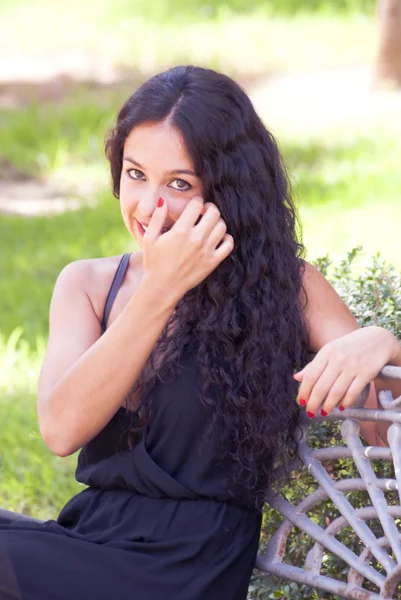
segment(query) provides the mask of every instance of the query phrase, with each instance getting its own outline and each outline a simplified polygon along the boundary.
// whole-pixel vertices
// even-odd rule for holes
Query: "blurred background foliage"
[[[250,95],[259,114],[278,139],[291,178],[308,259],[316,262],[348,303],[361,324],[380,323],[400,335],[400,295],[401,239],[399,235],[401,174],[399,166],[401,147],[400,93],[390,87],[376,91],[373,84],[379,46],[380,30],[375,0],[163,0],[70,0],[66,4],[45,0],[0,0],[0,272],[0,421],[0,506],[46,519],[55,517],[65,502],[83,487],[73,479],[76,456],[61,459],[52,455],[40,438],[35,407],[37,379],[46,344],[48,308],[56,276],[67,263],[81,258],[116,255],[136,248],[123,226],[117,202],[111,194],[107,165],[103,153],[104,138],[123,102],[149,75],[176,64],[195,63],[224,71],[239,81]],[[249,592],[251,598],[319,598],[316,591],[255,576]],[[266,509],[261,546],[279,522],[276,513]],[[318,443],[328,436],[324,430],[317,433]],[[363,259],[355,248],[360,245],[366,250]],[[341,573],[342,565],[336,563],[331,567]]]

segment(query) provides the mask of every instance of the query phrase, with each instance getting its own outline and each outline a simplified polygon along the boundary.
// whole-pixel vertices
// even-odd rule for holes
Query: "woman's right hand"
[[[181,296],[204,280],[232,251],[234,247],[234,240],[232,236],[226,233],[227,227],[220,215],[218,208],[211,202],[204,203],[201,197],[197,196],[192,198],[170,230],[161,235],[168,212],[168,205],[165,199],[163,206],[157,208],[153,214],[147,230],[143,237],[143,277],[161,285],[161,289],[173,289]]]

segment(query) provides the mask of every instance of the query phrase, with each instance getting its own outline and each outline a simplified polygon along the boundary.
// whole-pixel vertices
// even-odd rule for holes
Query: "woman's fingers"
[[[224,239],[224,237],[227,232],[227,228],[226,224],[223,219],[220,218],[212,231],[209,236],[208,241],[212,248],[216,248],[220,242]]]
[[[305,369],[302,369],[302,370],[294,374],[293,373],[293,378],[300,383],[302,382],[302,380]]]
[[[167,200],[163,200],[163,202],[154,212],[151,219],[147,230],[144,235],[143,239],[145,244],[154,243],[159,237],[163,228],[168,212],[168,204]]]
[[[295,376],[301,380],[298,399],[301,405],[306,406],[307,413],[311,417],[315,415],[323,409],[323,415],[328,414],[342,401],[356,378],[357,374],[353,368],[352,361],[347,362],[352,367],[348,369],[344,366],[344,362],[336,359],[333,355],[332,349],[327,346],[320,351],[310,363]],[[349,397],[353,402],[358,396],[358,387],[356,393],[353,386]]]
[[[233,236],[229,234],[225,234],[225,235],[219,247],[215,249],[214,253],[214,257],[216,264],[216,268],[220,262],[229,256],[233,250],[235,245]]]
[[[340,405],[343,409],[351,407],[359,397],[361,395],[367,384],[365,379],[359,376],[357,376],[352,382],[347,391],[341,400]]]
[[[343,374],[329,363],[316,381],[307,400],[307,410],[308,416],[312,417],[318,413],[335,386],[340,384],[337,383]],[[348,377],[348,386],[345,382],[345,391],[346,391],[353,378]]]
[[[227,226],[225,222],[221,217],[218,208],[212,203],[208,202],[204,204],[206,211],[199,223],[194,227],[204,238],[206,245],[212,253],[214,261],[216,267],[234,250],[234,240],[233,236],[227,233]]]
[[[329,342],[323,346],[313,360],[300,371],[294,375],[294,379],[300,382],[299,395],[299,403],[306,407],[308,413],[311,417],[323,409],[323,415],[328,414],[338,405],[341,409],[350,407],[356,402],[367,385],[376,377],[382,366],[392,359],[394,352],[394,336],[388,332],[373,326],[357,330]]]
[[[203,216],[207,210],[207,205],[208,203],[204,203],[202,196],[194,196],[188,203],[174,224],[173,229],[177,230],[188,231],[194,227],[200,216]]]
[[[299,390],[298,398],[301,405],[304,405],[308,403],[312,389],[327,366],[328,362],[326,358],[322,354],[318,353],[315,357],[303,370],[302,381]]]
[[[324,416],[330,414],[335,407],[340,406],[340,411],[351,406],[360,396],[366,385],[364,378],[355,374],[351,371],[341,371],[328,363],[317,377],[318,370],[315,365],[313,372],[306,369],[301,386],[304,386],[299,395],[299,403],[306,407],[307,413],[311,418],[320,412]]]
[[[343,402],[344,398],[353,382],[355,381],[355,377],[351,374],[345,373],[341,373],[337,378],[331,387],[321,408],[321,414],[324,416],[331,413],[333,409]]]
[[[203,206],[203,211],[201,216],[194,225],[191,233],[203,241],[202,242],[206,244],[211,233],[217,224],[221,220],[220,212],[216,205],[210,202],[205,202]]]

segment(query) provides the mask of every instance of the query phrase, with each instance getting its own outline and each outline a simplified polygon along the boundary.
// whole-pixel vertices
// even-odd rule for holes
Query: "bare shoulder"
[[[119,264],[123,255],[97,258],[83,259],[71,262],[64,267],[58,276],[55,288],[55,296],[59,293],[73,297],[77,293],[85,294],[88,298],[98,319],[101,320],[107,295]],[[134,254],[131,261],[134,268],[138,262]]]
[[[71,262],[64,267],[57,278],[57,285],[74,289],[78,288],[90,294],[96,286],[101,288],[106,281],[111,273],[116,269],[121,258],[121,256],[110,257],[83,259]]]
[[[302,263],[303,266],[302,271],[302,276],[303,286],[310,287],[314,285],[329,285],[325,277],[321,274],[319,270],[311,264],[304,260]]]
[[[302,279],[304,289],[302,292],[302,305],[310,339],[310,350],[317,351],[326,343],[332,340],[348,333],[354,330],[358,327],[356,320],[346,305],[332,286],[317,268],[306,262],[304,264]]]
[[[321,272],[316,267],[305,261],[303,261],[302,278],[303,289],[301,293],[304,300],[306,295],[306,305],[318,305],[330,301],[336,302],[340,300],[339,296],[333,287]]]

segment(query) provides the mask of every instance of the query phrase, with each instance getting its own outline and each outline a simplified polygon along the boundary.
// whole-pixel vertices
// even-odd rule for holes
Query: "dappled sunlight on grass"
[[[55,518],[68,499],[84,488],[74,480],[74,472],[76,464],[76,456],[72,456],[62,459],[52,454],[41,439],[36,414],[36,400],[34,394],[26,392],[25,394],[2,394],[0,401],[0,419],[4,426],[0,429],[0,502],[2,508],[33,515],[38,518],[45,519]]]
[[[57,174],[68,169],[81,168],[88,164],[92,175],[96,177],[96,171],[106,172],[103,145],[105,135],[108,129],[112,127],[119,107],[129,94],[119,95],[117,91],[106,91],[102,96],[102,102],[98,102],[88,93],[82,99],[77,92],[60,104],[46,103],[34,103],[16,110],[0,110],[0,120],[2,143],[2,156],[9,160],[23,171],[34,177]],[[71,172],[72,183],[75,175]],[[135,90],[134,85],[130,91]]]
[[[401,270],[401,240],[399,234],[399,224],[401,220],[401,171],[399,167],[401,144],[395,128],[392,135],[386,134],[375,137],[358,136],[351,141],[343,140],[317,141],[307,144],[282,144],[282,151],[288,165],[293,186],[293,190],[303,227],[304,241],[309,259],[315,259],[327,253],[335,259],[343,258],[353,247],[361,244],[369,255],[380,252],[385,259]]]
[[[307,250],[307,258],[311,260],[322,256],[327,253],[335,261],[344,258],[347,252],[358,245],[362,245],[368,257],[380,251],[382,258],[392,264],[401,272],[401,244],[399,232],[401,220],[401,201],[396,197],[393,201],[387,200],[383,201],[379,200],[368,203],[348,206],[341,203],[341,200],[323,204],[318,207],[301,206],[300,215],[303,225],[304,242]]]
[[[3,425],[0,430],[0,503],[2,508],[23,512],[44,519],[55,518],[64,503],[82,488],[73,478],[76,459],[73,455],[64,460],[54,456],[46,446],[41,438],[36,415],[36,392],[38,376],[44,353],[44,340],[39,338],[35,349],[25,340],[21,338],[22,330],[15,330],[8,338],[0,333],[0,421]]]
[[[24,331],[22,327],[18,327],[8,335],[0,331],[0,399],[6,395],[12,395],[29,393],[36,388],[39,371],[43,358],[45,350],[45,341],[44,337],[38,337],[35,345],[30,343],[23,337]]]
[[[303,145],[297,144],[282,144],[282,151],[290,172],[294,187],[294,191],[297,202],[302,208],[305,204],[310,208],[315,205],[317,210],[330,204],[338,210],[348,210],[353,207],[377,202],[383,205],[395,202],[398,197],[398,192],[401,188],[401,172],[398,167],[401,145],[398,139],[382,137],[378,138],[357,137],[351,142],[342,142],[342,140],[320,141]]]
[[[11,4],[4,9],[0,21],[0,48],[14,56],[15,65],[10,74],[14,77],[23,66],[18,57],[24,55],[32,68],[31,77],[49,76],[57,68],[81,77],[108,79],[118,76],[119,70],[134,67],[146,75],[175,64],[190,63],[202,64],[244,76],[262,73],[321,67],[360,64],[371,60],[375,50],[371,42],[375,29],[374,15],[350,15],[346,18],[312,13],[288,19],[273,14],[266,4],[259,3],[259,9],[238,15],[226,8],[213,9],[213,2],[205,3],[196,11],[191,3],[177,1],[173,3],[159,2],[159,7],[143,0],[111,2],[89,0],[83,3],[73,0],[67,3],[55,3],[48,0]],[[44,60],[47,65],[39,65],[38,59]]]

